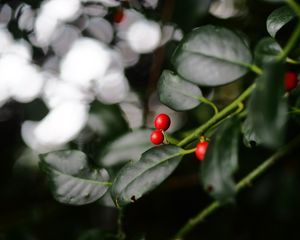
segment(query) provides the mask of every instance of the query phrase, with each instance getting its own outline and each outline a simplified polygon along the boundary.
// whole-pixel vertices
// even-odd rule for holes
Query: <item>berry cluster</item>
[[[154,121],[154,125],[156,129],[151,133],[150,140],[153,144],[158,145],[164,142],[164,131],[165,131],[169,128],[171,121],[169,116],[165,114],[160,114],[158,115],[157,115]]]

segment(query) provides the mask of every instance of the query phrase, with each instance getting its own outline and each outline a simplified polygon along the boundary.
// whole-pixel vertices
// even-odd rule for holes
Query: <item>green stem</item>
[[[281,53],[277,56],[277,60],[280,61],[284,60],[288,56],[289,52],[293,49],[298,40],[300,36],[300,23],[298,23],[297,27],[296,25],[296,29],[293,33],[288,42]],[[295,0],[287,0],[288,5],[293,9],[299,18],[300,18],[300,8],[296,2],[293,1]]]
[[[299,18],[300,18],[300,8],[298,4],[293,0],[287,0],[287,4],[293,9]]]
[[[192,148],[194,149],[182,150],[180,151],[180,155],[185,155],[190,154],[194,152],[195,152],[196,148]]]
[[[281,158],[288,153],[297,148],[300,144],[300,136],[298,136],[288,144],[278,150],[275,154],[270,157],[256,168],[240,181],[236,185],[236,191],[237,193],[248,186],[250,186],[251,182],[256,179],[264,173],[274,164]],[[178,232],[172,240],[182,240],[184,236],[190,232],[195,226],[201,222],[208,216],[215,212],[221,206],[218,201],[214,201],[197,215],[189,220]]]
[[[255,87],[255,84],[253,84],[245,90],[241,95],[230,104],[217,114],[215,115],[209,120],[204,124],[197,128],[193,133],[189,135],[177,144],[177,146],[183,146],[190,142],[191,141],[196,138],[219,121],[223,119],[225,117],[236,108],[240,105],[240,103],[244,101],[251,93]]]
[[[201,102],[205,103],[209,105],[213,108],[215,114],[218,114],[219,111],[215,104],[211,101],[203,97],[198,97],[198,100]]]
[[[126,238],[126,236],[123,230],[122,223],[123,218],[124,216],[124,212],[122,211],[125,211],[121,208],[119,208],[118,211],[119,211],[117,223],[118,225],[118,230],[117,239],[121,240],[125,240]]]

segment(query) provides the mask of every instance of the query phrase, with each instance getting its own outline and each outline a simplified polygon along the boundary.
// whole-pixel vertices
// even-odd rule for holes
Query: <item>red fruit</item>
[[[296,87],[298,83],[297,76],[298,75],[294,72],[288,72],[285,74],[284,81],[285,87],[285,91],[290,91]]]
[[[209,142],[205,141],[198,143],[196,147],[195,153],[197,158],[201,161],[204,160],[205,155],[207,147],[208,147]]]
[[[160,130],[155,130],[151,133],[150,140],[153,144],[158,145],[162,143],[163,143],[164,139],[164,135],[162,131]]]
[[[157,115],[154,121],[154,124],[157,129],[166,130],[169,128],[171,121],[168,115],[164,114],[161,114]]]
[[[124,17],[124,11],[122,10],[117,10],[114,15],[113,18],[115,23],[121,23],[123,21]]]

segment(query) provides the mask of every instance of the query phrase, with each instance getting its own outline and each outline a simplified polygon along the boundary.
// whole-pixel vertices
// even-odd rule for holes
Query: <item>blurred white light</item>
[[[37,17],[34,28],[36,36],[36,43],[40,45],[41,46],[47,46],[51,41],[52,40],[56,30],[59,25],[59,21],[57,19],[51,18],[50,18],[46,15],[41,14]]]
[[[26,61],[31,61],[32,55],[32,50],[31,45],[27,42],[25,40],[21,39],[21,40],[15,42],[5,49],[4,53],[7,54],[11,54],[17,56],[21,59],[25,60]]]
[[[46,46],[51,42],[55,35],[57,27],[63,22],[68,21],[74,20],[78,16],[81,4],[79,0],[51,0],[45,2],[41,7],[40,12],[36,20],[35,25],[35,30],[37,41],[41,46]]]
[[[12,11],[11,7],[7,4],[5,4],[1,7],[0,12],[0,24],[4,24],[6,25],[8,24],[10,20],[12,15]]]
[[[117,103],[123,101],[127,95],[129,91],[129,85],[127,80],[123,73],[116,71],[117,72],[113,72],[109,73],[102,78],[98,80],[96,87],[97,94],[97,98],[102,102],[109,104]]]
[[[144,115],[142,103],[140,99],[136,93],[132,92],[130,92],[124,101],[120,103],[120,107],[125,116],[126,119],[130,128],[133,129],[140,128],[143,126],[144,122]]]
[[[127,34],[127,32],[130,26],[134,23],[141,20],[145,19],[143,15],[140,13],[134,10],[130,9],[131,10],[125,10],[123,11],[124,17],[122,21],[120,23],[116,24],[115,24],[117,31],[117,36],[121,39],[122,39],[126,40]]]
[[[161,39],[161,31],[160,26],[157,22],[145,20],[141,20],[134,23],[129,27],[126,38],[130,47],[135,51],[138,53],[148,53],[152,51],[158,47]]]
[[[104,6],[111,7],[115,7],[120,5],[120,1],[116,0],[81,0],[81,2],[97,2],[103,4]]]
[[[11,35],[4,26],[0,26],[0,54],[2,54],[13,42],[12,36]]]
[[[116,43],[116,48],[120,53],[121,54],[123,63],[125,67],[127,67],[135,65],[139,60],[139,54],[135,52],[128,46],[127,42],[123,41],[120,41]]]
[[[84,127],[87,121],[88,117],[88,108],[86,105],[77,103],[69,103],[71,102],[60,105],[51,110],[47,116],[40,122],[25,121],[22,127],[22,137],[26,144],[35,150],[39,152],[44,152],[51,151],[59,149],[68,142],[74,139]]]
[[[245,14],[245,13],[247,10],[245,7],[245,0],[217,0],[212,3],[210,7],[209,12],[213,15],[219,18],[226,19],[226,18],[235,17]]]
[[[9,94],[13,98],[18,101],[23,102],[29,102],[36,98],[40,93],[42,89],[43,84],[43,80],[42,76],[38,70],[33,66],[28,63],[19,57],[15,55],[4,55],[0,60],[0,71],[1,81],[6,82]]]
[[[143,3],[144,6],[146,7],[155,9],[157,7],[158,1],[159,0],[144,0]]]
[[[60,80],[56,77],[50,74],[46,75],[47,79],[45,86],[43,90],[43,98],[47,106],[52,109],[67,102],[75,102],[87,104],[91,102],[93,100],[93,96],[91,94],[84,92],[79,88],[75,85],[69,82],[65,82]]]
[[[112,41],[113,37],[113,29],[111,24],[106,20],[102,18],[91,18],[86,29],[91,36],[98,39],[103,42],[105,43],[109,43]]]
[[[49,17],[47,18],[55,19],[59,21],[68,21],[73,20],[78,16],[80,8],[81,5],[79,0],[49,0],[44,3],[41,7],[41,12],[40,14]]]
[[[32,30],[34,26],[35,14],[31,7],[29,5],[25,4],[21,4],[19,8],[16,11],[16,15],[19,15],[18,20],[18,27],[22,30],[30,31]]]
[[[107,8],[101,5],[97,4],[91,4],[84,6],[82,10],[82,13],[90,16],[98,17],[102,17],[106,16],[108,11]]]
[[[111,56],[110,52],[106,46],[95,40],[87,38],[81,38],[74,43],[69,51],[64,58],[61,63],[61,79],[65,81],[71,82],[85,89],[90,89],[92,86],[92,80],[94,80],[102,77],[106,71],[109,66],[111,60]]]
[[[62,56],[66,54],[69,50],[72,45],[80,36],[81,35],[79,30],[75,27],[70,25],[61,25],[58,29],[52,41],[51,45],[53,50],[57,56]]]

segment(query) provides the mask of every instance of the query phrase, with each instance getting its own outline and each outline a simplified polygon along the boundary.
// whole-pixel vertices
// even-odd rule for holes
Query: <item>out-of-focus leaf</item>
[[[112,186],[111,191],[112,197],[117,207],[118,206],[123,206],[130,203],[130,202],[134,202],[141,197],[146,193],[152,190],[156,187],[162,182],[173,172],[180,162],[183,156],[180,154],[181,148],[176,146],[168,145],[154,147],[142,154],[141,159],[137,161],[130,162],[121,169],[115,179]]]
[[[261,66],[269,62],[270,62],[274,61],[276,57],[282,50],[279,44],[272,38],[268,37],[269,38],[263,38],[256,46],[254,56],[255,54],[255,61],[257,64],[257,65]]]
[[[187,35],[177,48],[172,59],[173,65],[175,66],[177,73],[186,79],[201,86],[216,86],[229,83],[243,76],[248,70],[247,66],[251,63],[252,57],[248,47],[244,40],[237,34],[226,28],[210,25],[197,28]]]
[[[275,37],[278,31],[284,27],[285,25],[297,17],[296,16],[295,12],[289,7],[287,6],[284,6],[273,11],[269,16],[267,20],[267,29],[269,33],[272,37]]]
[[[174,17],[173,21],[180,26],[180,28],[184,30],[185,31],[190,31],[193,26],[202,18],[208,13],[209,7],[212,1],[210,0],[187,0],[183,1],[176,1],[174,13]],[[188,14],[182,14],[184,13],[190,13]]]
[[[111,184],[107,182],[109,178],[107,171],[103,169],[96,169],[89,166],[86,155],[82,152],[75,150],[65,150],[61,151],[53,152],[41,155],[40,167],[46,174],[51,184],[53,196],[57,200],[62,203],[74,205],[81,205],[90,203],[95,201],[104,195],[110,185]]]
[[[158,83],[158,92],[159,98],[162,103],[175,110],[180,111],[189,110],[198,106],[200,103],[197,97],[201,97],[202,93],[198,86],[192,83],[185,80],[184,79],[168,70],[164,70],[162,74]]]
[[[246,119],[243,124],[242,127],[243,139],[244,145],[250,148],[256,145],[259,145],[260,143],[260,139],[256,136],[255,129],[254,131],[253,127],[249,121],[249,119]]]
[[[282,144],[285,130],[285,125],[287,118],[287,106],[286,102],[283,98],[284,90],[284,72],[282,64],[274,62],[267,64],[262,75],[256,79],[256,84],[257,84],[255,89],[251,95],[249,102],[248,122],[252,126],[253,132],[258,139],[260,139],[262,144],[269,147],[277,147]]]
[[[232,175],[238,167],[238,157],[239,127],[239,123],[237,119],[229,119],[221,125],[213,137],[207,149],[204,160],[200,169],[200,176],[204,187],[206,191],[208,191],[210,195],[223,204],[233,201],[235,194],[235,185],[233,180]]]
[[[117,238],[112,233],[102,230],[96,229],[92,229],[83,233],[79,236],[77,240],[114,240]]]
[[[151,134],[151,129],[139,129],[141,130],[136,130],[123,135],[107,145],[98,159],[99,164],[105,167],[112,167],[126,162],[132,160],[138,160],[143,152],[151,148],[154,145],[150,142],[149,138]]]

